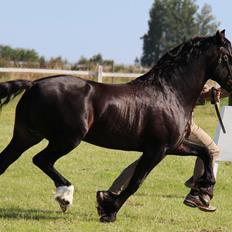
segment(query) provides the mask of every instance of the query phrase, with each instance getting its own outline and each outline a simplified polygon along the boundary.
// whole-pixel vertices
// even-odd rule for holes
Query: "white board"
[[[219,161],[232,161],[232,106],[223,106],[221,112],[221,117],[223,121],[223,123],[225,127],[226,133],[224,134],[222,130],[219,121],[216,130],[214,139],[215,143],[219,146],[220,150],[220,154]]]

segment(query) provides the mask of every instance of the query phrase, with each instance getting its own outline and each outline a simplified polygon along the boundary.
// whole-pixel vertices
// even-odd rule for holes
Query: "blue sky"
[[[154,0],[100,0],[96,1],[84,0],[42,0],[38,1],[24,0],[17,1],[8,0],[1,2],[0,27],[0,44],[9,45],[13,47],[32,48],[36,50],[39,54],[49,58],[53,56],[62,56],[72,62],[77,61],[81,56],[90,57],[95,54],[101,53],[105,59],[113,59],[118,63],[133,64],[135,57],[140,57],[142,53],[142,40],[139,38],[147,32],[148,28],[149,11]],[[226,0],[197,0],[197,4],[201,6],[206,2],[212,6],[213,13],[221,24],[220,29],[226,29],[226,36],[232,40],[232,25],[231,21],[232,9],[232,1]]]

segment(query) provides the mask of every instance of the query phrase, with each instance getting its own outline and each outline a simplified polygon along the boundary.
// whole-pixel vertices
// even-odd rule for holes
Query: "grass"
[[[109,150],[83,143],[68,155],[60,159],[56,164],[57,169],[74,184],[76,189],[75,193],[74,204],[70,211],[64,214],[60,212],[58,205],[53,199],[55,189],[51,180],[32,164],[31,158],[45,146],[46,141],[43,142],[29,150],[0,177],[0,231],[9,232],[15,231],[19,232],[23,231],[51,231],[106,232],[151,232],[155,231],[162,232],[226,232],[232,231],[232,203],[231,199],[232,165],[228,162],[220,163],[213,204],[219,208],[215,213],[205,213],[198,210],[189,208],[183,205],[183,200],[188,191],[183,184],[186,179],[192,175],[195,157],[167,157],[160,165],[156,167],[136,194],[129,199],[120,211],[116,222],[108,224],[99,223],[96,211],[95,194],[97,190],[107,189],[123,168],[138,157],[140,153]],[[15,100],[3,109],[0,119],[0,151],[4,148],[11,138],[13,127],[15,105],[18,101]],[[217,120],[212,106],[208,105],[196,108],[195,113],[196,122],[213,136]]]

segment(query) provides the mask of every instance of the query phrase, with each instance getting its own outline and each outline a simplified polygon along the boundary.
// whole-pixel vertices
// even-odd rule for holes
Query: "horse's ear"
[[[216,33],[216,39],[217,43],[220,47],[221,44],[222,46],[225,40],[225,30],[222,30],[220,33],[219,29]]]
[[[224,37],[225,39],[225,29],[220,32]]]

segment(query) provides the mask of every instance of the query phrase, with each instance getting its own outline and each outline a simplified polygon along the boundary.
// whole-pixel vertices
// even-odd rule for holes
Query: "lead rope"
[[[214,104],[215,109],[220,125],[224,134],[226,133],[226,132],[221,116],[219,110],[219,102],[216,101],[216,98],[215,93],[217,90],[213,87],[211,90],[211,104]]]

